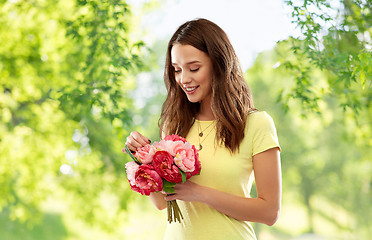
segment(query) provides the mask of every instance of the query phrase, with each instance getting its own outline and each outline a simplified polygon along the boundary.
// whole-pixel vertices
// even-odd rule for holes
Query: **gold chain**
[[[213,127],[208,133],[207,135],[206,133],[205,139],[204,137],[202,141],[201,138],[202,136],[203,138],[204,134],[203,132],[205,132],[208,128],[214,124],[214,121],[210,124],[203,130],[202,129],[200,123],[200,121],[198,121],[199,132],[198,137],[199,135],[199,144],[198,148],[200,152],[201,151],[203,147],[202,144],[204,140],[208,137],[213,130]]]
[[[199,127],[199,136],[202,137],[203,137],[203,132],[205,132],[208,128],[214,124],[214,120],[211,124],[209,124],[203,131],[200,124],[200,121],[198,121]]]

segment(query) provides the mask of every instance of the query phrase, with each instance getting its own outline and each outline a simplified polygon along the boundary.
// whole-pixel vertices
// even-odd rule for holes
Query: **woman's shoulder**
[[[272,119],[270,115],[265,111],[255,111],[251,112],[248,116],[247,120],[250,121],[258,121],[268,119]]]
[[[281,152],[279,144],[278,138],[275,125],[273,120],[271,116],[267,112],[263,111],[259,111],[252,113],[248,116],[246,128],[246,135],[248,143],[252,143],[252,155],[259,153],[271,148],[278,147]]]
[[[246,126],[247,130],[251,129],[264,128],[275,128],[274,122],[271,116],[265,111],[257,111],[250,113],[248,116]]]

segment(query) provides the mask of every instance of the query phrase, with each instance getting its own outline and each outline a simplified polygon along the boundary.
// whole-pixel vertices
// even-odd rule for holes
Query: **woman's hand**
[[[125,143],[129,149],[133,152],[134,152],[139,148],[151,143],[150,139],[149,139],[146,137],[145,137],[138,132],[136,131],[134,131],[130,133],[130,134],[127,138],[126,143]]]
[[[175,193],[167,195],[165,198],[166,201],[178,200],[187,201],[201,201],[202,199],[203,191],[203,187],[197,184],[190,181],[186,181],[185,183],[179,183],[174,187]]]

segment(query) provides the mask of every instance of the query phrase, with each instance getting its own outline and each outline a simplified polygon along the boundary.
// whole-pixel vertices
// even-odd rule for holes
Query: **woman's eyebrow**
[[[188,62],[184,65],[189,65],[197,63],[201,63],[201,61],[195,60],[193,61]],[[172,63],[173,66],[177,65],[178,67],[178,64],[176,63]]]

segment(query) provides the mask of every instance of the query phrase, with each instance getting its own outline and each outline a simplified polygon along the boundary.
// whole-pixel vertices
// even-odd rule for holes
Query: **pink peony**
[[[169,135],[164,138],[163,140],[179,141],[183,141],[181,142],[185,143],[187,142],[186,139],[179,136],[175,134],[171,135]]]
[[[155,154],[156,150],[157,149],[149,144],[148,144],[142,147],[137,149],[136,153],[133,155],[143,164],[150,164],[152,161],[153,155]]]
[[[191,176],[198,175],[200,174],[201,168],[201,164],[199,158],[198,150],[196,149],[194,145],[192,145],[192,148],[194,152],[195,160],[195,167],[194,171],[190,173],[191,172],[186,172],[187,179],[191,178]]]
[[[149,196],[151,192],[163,191],[163,183],[161,178],[152,165],[140,165],[135,175],[135,183],[133,186],[131,183],[131,189],[142,194],[143,195]]]
[[[174,150],[178,148],[183,146],[184,144],[181,140],[177,141],[167,140],[164,139],[159,142],[154,142],[153,146],[159,151],[165,151],[169,152],[172,156],[175,156],[176,154]]]
[[[169,182],[176,183],[178,183],[182,181],[182,176],[178,168],[174,163],[173,157],[172,156],[169,152],[163,151],[157,151],[153,157],[153,163],[154,169],[158,172],[160,176]]]
[[[126,170],[128,181],[129,181],[131,185],[135,185],[135,175],[139,167],[139,166],[136,162],[132,161],[130,162],[129,162],[125,164]]]
[[[175,146],[174,153],[175,151],[175,156],[174,160],[176,164],[182,171],[187,172],[193,172],[195,169],[195,153],[190,143],[187,142],[183,144]]]

